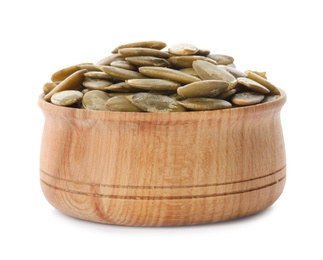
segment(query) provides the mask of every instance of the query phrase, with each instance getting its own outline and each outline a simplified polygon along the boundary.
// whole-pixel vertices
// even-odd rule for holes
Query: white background
[[[0,259],[295,259],[323,259],[322,245],[323,151],[322,105],[323,85],[322,59],[323,54],[321,1],[247,1],[142,1],[96,1],[53,1],[0,1],[0,51],[1,81],[0,112],[1,123],[0,132],[1,165],[0,210]],[[140,228],[105,225],[78,220],[68,217],[54,209],[44,198],[39,185],[39,149],[44,118],[37,104],[37,99],[42,90],[42,86],[56,69],[82,62],[95,62],[108,55],[113,48],[121,44],[140,40],[162,40],[170,45],[182,42],[191,43],[214,52],[234,56],[237,69],[265,70],[273,83],[287,92],[288,100],[282,111],[282,120],[286,145],[288,174],[286,186],[282,195],[274,205],[262,213],[243,219],[221,223],[198,226],[169,228]]]

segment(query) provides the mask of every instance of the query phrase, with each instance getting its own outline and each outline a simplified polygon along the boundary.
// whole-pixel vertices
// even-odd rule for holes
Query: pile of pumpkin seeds
[[[52,75],[51,81],[43,85],[44,99],[56,105],[92,110],[130,112],[173,112],[213,110],[253,105],[274,100],[280,95],[279,90],[267,80],[265,72],[252,71],[250,70],[243,72],[235,68],[233,57],[227,55],[211,54],[209,50],[201,49],[191,44],[177,44],[166,49],[166,43],[159,41],[145,41],[121,45],[112,50],[111,54],[96,63],[84,63],[75,65],[59,70]]]

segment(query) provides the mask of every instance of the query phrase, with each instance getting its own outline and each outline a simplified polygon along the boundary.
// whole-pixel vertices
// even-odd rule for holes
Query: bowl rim
[[[135,119],[132,121],[161,120],[179,120],[177,121],[192,119],[201,117],[205,118],[206,117],[214,118],[219,117],[231,117],[240,116],[246,114],[271,113],[272,110],[276,110],[280,111],[282,107],[285,103],[287,98],[285,91],[279,89],[280,93],[279,97],[275,100],[248,106],[244,106],[222,109],[217,110],[201,111],[170,112],[151,113],[147,112],[128,112],[106,111],[89,110],[69,107],[59,106],[51,103],[44,100],[44,94],[39,95],[38,100],[38,105],[44,112],[55,113],[62,116],[78,118],[119,120],[123,119],[128,120]]]

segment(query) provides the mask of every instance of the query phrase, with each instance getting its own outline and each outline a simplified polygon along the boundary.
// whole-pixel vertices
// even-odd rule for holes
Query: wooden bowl
[[[214,111],[195,112],[158,113],[101,112],[55,106],[39,97],[39,104],[45,116],[45,122],[41,146],[40,169],[41,187],[46,198],[57,209],[73,217],[102,223],[137,226],[155,226],[188,225],[221,221],[242,217],[261,211],[273,204],[281,194],[285,183],[286,163],[284,142],[280,119],[280,111],[286,100],[286,94],[282,91],[282,95],[275,101],[252,106]]]

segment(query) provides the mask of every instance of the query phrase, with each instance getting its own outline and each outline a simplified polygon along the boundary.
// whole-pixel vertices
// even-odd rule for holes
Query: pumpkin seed
[[[229,90],[228,90],[221,93],[217,96],[218,99],[222,99],[226,100],[227,99],[236,93],[238,91],[234,88]]]
[[[271,92],[267,89],[267,88],[255,81],[251,79],[242,77],[238,77],[240,78],[237,78],[238,83],[243,85],[253,91],[260,93],[267,94]]]
[[[152,56],[162,58],[169,58],[171,55],[168,53],[158,50],[150,48],[124,48],[119,50],[119,54],[123,56],[123,57],[140,56]]]
[[[188,110],[198,111],[220,109],[269,102],[276,99],[280,94],[280,90],[268,81],[265,72],[247,70],[245,73],[235,68],[234,58],[228,55],[216,54],[210,54],[209,50],[198,48],[191,44],[182,43],[172,46],[165,52],[166,43],[159,41],[143,41],[120,45],[113,50],[111,54],[100,60],[96,64],[90,63],[83,63],[64,68],[51,75],[52,82],[45,83],[43,87],[44,99],[54,104],[92,110],[132,112],[180,112]]]
[[[90,71],[85,73],[84,74],[84,75],[86,78],[99,79],[111,80],[112,78],[112,77],[108,75],[104,72],[100,71]]]
[[[131,87],[128,83],[124,82],[118,82],[120,83],[116,83],[111,85],[104,90],[106,90],[116,92],[127,92],[125,93],[132,92],[138,92],[138,88],[136,88],[132,86]]]
[[[204,80],[202,81],[194,82],[178,88],[177,91],[178,94],[186,98],[203,97],[215,97],[226,90],[227,89],[229,85],[227,82],[220,80]]]
[[[148,90],[175,90],[180,87],[180,84],[176,82],[168,80],[162,79],[153,79],[147,78],[145,79],[131,79],[126,81],[126,83],[133,87]]]
[[[225,70],[218,66],[211,63],[207,61],[202,60],[198,60],[193,62],[193,68],[202,80],[223,80],[229,83],[229,87],[230,89],[234,87],[237,83],[237,81],[235,77],[231,74]]]
[[[138,67],[144,66],[148,66],[165,67],[169,67],[171,66],[169,62],[165,59],[151,56],[135,56],[131,57],[125,57],[126,61],[128,61],[132,64]]]
[[[247,77],[259,83],[264,86],[268,89],[269,89],[270,93],[274,94],[275,95],[279,95],[280,93],[280,92],[276,86],[275,86],[266,79],[259,75],[249,70],[246,72]]]
[[[85,109],[89,110],[93,110],[106,111],[108,110],[106,106],[105,105],[108,100],[110,97],[106,92],[99,90],[91,90],[84,94],[82,101],[82,104]]]
[[[145,78],[142,74],[135,71],[128,70],[126,69],[118,68],[110,66],[100,66],[99,68],[104,72],[109,75],[118,79],[127,80],[127,79],[140,78]]]
[[[119,54],[111,54],[113,55],[109,55],[102,59],[97,62],[96,65],[107,66],[112,65],[110,64],[114,61],[121,60],[125,60],[123,56]]]
[[[63,106],[69,106],[74,104],[82,100],[83,94],[81,91],[71,90],[67,90],[59,92],[58,92],[54,94],[53,95],[51,98],[51,102],[56,105]]]
[[[166,47],[166,43],[165,43],[161,41],[143,41],[139,42],[135,42],[121,45],[117,47],[113,50],[112,49],[112,53],[118,53],[119,50],[125,48],[150,48],[160,50]]]
[[[48,82],[44,84],[43,87],[43,93],[46,95],[47,94],[57,86],[57,83],[55,82]]]
[[[116,67],[118,68],[122,68],[124,69],[136,71],[137,69],[136,67],[129,62],[125,60],[117,60],[119,61],[115,61],[111,62],[110,66]]]
[[[232,98],[231,101],[236,105],[244,106],[257,104],[261,102],[264,99],[265,95],[253,92],[243,92],[235,94]]]
[[[154,94],[146,93],[138,93],[127,97],[134,105],[138,107],[144,111],[151,112],[181,112],[185,111],[185,108],[181,105],[174,99],[167,96]]]
[[[198,77],[198,76],[195,70],[191,67],[192,68],[185,68],[178,70],[180,71],[196,77]]]
[[[198,81],[200,81],[200,79],[183,72],[176,70],[168,68],[154,67],[148,66],[146,67],[140,67],[139,70],[142,74],[146,76],[155,78],[166,79],[177,82],[181,83],[186,84]]]
[[[214,60],[207,58],[203,56],[191,55],[193,56],[174,56],[169,58],[168,61],[172,66],[172,67],[180,69],[183,68],[188,68],[192,67],[193,62],[197,60],[206,60],[210,62],[210,63],[217,64]]]
[[[116,96],[108,99],[106,103],[106,106],[109,111],[130,112],[139,112],[143,111],[132,103],[124,96]]]
[[[65,90],[75,90],[79,89],[84,80],[85,77],[84,74],[86,71],[84,68],[83,70],[79,70],[75,72],[66,78],[62,81],[53,89],[47,94],[46,94],[44,98],[46,101],[50,101],[52,95],[58,92]]]
[[[230,102],[221,99],[207,98],[189,98],[182,101],[178,101],[178,103],[179,103],[185,107],[190,110],[198,111],[209,110],[216,110],[220,109],[231,108],[232,106]]]
[[[112,85],[112,82],[106,80],[100,79],[94,79],[88,78],[83,82],[83,86],[89,89],[94,90],[104,90],[111,85]]]
[[[208,55],[208,57],[214,60],[219,64],[225,65],[232,64],[234,62],[234,58],[230,56],[226,55],[218,54],[212,54]]]
[[[67,67],[55,72],[51,77],[52,82],[62,81],[72,74],[81,69],[76,65],[71,66]]]
[[[169,52],[170,53],[176,55],[192,55],[198,52],[199,49],[195,46],[191,44],[182,43],[171,46],[168,50]]]
[[[239,70],[234,67],[233,67],[226,65],[219,65],[217,66],[227,71],[231,74],[236,78],[241,77],[246,77],[246,74],[243,72]]]

